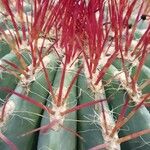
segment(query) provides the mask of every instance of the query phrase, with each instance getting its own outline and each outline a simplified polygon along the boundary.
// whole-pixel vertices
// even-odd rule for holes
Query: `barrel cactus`
[[[0,150],[99,150],[103,149],[110,150],[150,150],[150,102],[150,16],[150,5],[149,0],[56,0],[0,0],[0,104]]]

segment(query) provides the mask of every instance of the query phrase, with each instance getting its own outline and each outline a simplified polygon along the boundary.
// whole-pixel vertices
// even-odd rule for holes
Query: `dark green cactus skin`
[[[10,47],[8,43],[4,40],[1,40],[0,43],[0,58],[4,57],[4,56],[10,52]]]
[[[78,148],[80,150],[86,150],[93,147],[97,145],[103,144],[103,139],[101,129],[98,123],[98,122],[95,122],[94,124],[94,119],[97,121],[97,118],[94,116],[97,115],[93,112],[95,111],[96,112],[95,106],[89,106],[91,107],[84,108],[80,110],[77,112],[78,118],[78,120],[82,120],[78,122],[78,131],[83,138],[83,140],[82,140],[78,138],[78,144],[77,142]],[[87,80],[84,74],[81,74],[78,79],[78,97],[79,95],[78,101],[78,105],[88,102],[89,102],[92,100],[94,100],[94,95],[88,86]]]
[[[28,150],[35,149],[36,149],[38,133],[31,134],[21,137],[21,135],[34,129],[38,127],[39,127],[41,118],[40,114],[42,114],[42,109],[27,102],[17,96],[13,94],[10,98],[10,100],[14,102],[16,106],[15,109],[14,113],[12,114],[12,118],[9,119],[6,125],[6,131],[4,131],[4,134],[11,140],[15,143],[19,150],[20,149],[25,150],[30,149]],[[48,95],[48,89],[47,84],[44,73],[40,72],[36,77],[36,79],[29,87],[29,91],[28,96],[39,102],[44,104],[46,103],[46,99]],[[56,70],[54,68],[57,66],[56,57],[52,56],[49,58],[52,59],[51,63],[46,67],[50,68],[48,70],[48,74],[50,78],[50,80],[53,80],[53,78],[55,75]],[[27,89],[24,88],[20,85],[19,84],[15,90],[16,92],[21,93],[25,95],[27,94]],[[9,149],[8,146],[1,142],[0,145],[0,149],[7,150]]]
[[[19,79],[13,75],[8,72],[7,72],[4,70],[1,71],[2,68],[0,68],[0,87],[8,87],[12,89],[14,89],[19,81]],[[21,65],[15,54],[11,53],[8,53],[8,54],[1,58],[2,64],[3,62],[2,66],[8,69],[8,68],[11,69],[13,68],[7,64],[2,61],[5,60],[6,60],[10,62],[15,64],[16,65],[21,67]],[[24,52],[22,55],[27,65],[29,65],[31,62],[30,55],[29,57],[28,53]],[[3,99],[6,97],[7,93],[5,93],[1,91],[0,92],[0,98]]]
[[[140,85],[146,81],[150,79],[150,71],[149,66],[148,68],[145,64],[142,68],[142,69],[138,82],[139,82],[139,86]],[[142,89],[142,93],[145,94],[146,93],[150,93],[150,84],[147,85],[147,86]]]
[[[146,59],[145,64],[145,65],[149,67],[150,67],[150,55],[149,53]]]
[[[20,62],[17,57],[16,54],[15,54],[12,52],[9,53],[3,57],[1,59],[2,63],[4,59],[5,60],[6,60],[12,63],[13,63],[18,66],[22,67]],[[31,58],[28,52],[22,52],[21,55],[27,65],[29,65],[31,62]],[[5,63],[4,64],[3,66],[7,68],[13,68],[11,66]]]
[[[100,144],[103,144],[103,140],[100,125],[90,123],[94,116],[95,106],[91,106],[77,111],[77,115],[75,112],[71,113],[65,117],[64,126],[78,132],[83,139],[77,138],[76,136],[62,128],[58,131],[49,130],[47,133],[37,133],[31,134],[21,137],[19,136],[36,128],[49,123],[50,116],[48,116],[47,112],[44,112],[39,108],[26,102],[13,94],[10,98],[10,100],[14,101],[16,104],[15,112],[13,113],[13,117],[8,121],[5,127],[6,129],[3,133],[11,140],[16,144],[18,148],[23,150],[30,149],[28,150],[51,148],[55,150],[61,149],[72,150],[78,149],[85,150]],[[71,108],[77,104],[79,105],[90,101],[94,98],[93,94],[89,88],[87,82],[85,75],[81,74],[78,78],[77,87],[74,85],[72,89],[69,97],[67,101],[69,103],[68,107]],[[131,120],[124,125],[119,132],[119,136],[122,137],[141,130],[150,128],[149,125],[149,121],[150,115],[146,108],[142,106]],[[34,80],[29,87],[29,91],[28,96],[48,106],[51,106],[51,97],[47,95],[50,94],[44,89],[48,89],[44,74],[42,72],[37,75],[35,82]],[[105,88],[107,98],[112,98],[113,100],[109,103],[111,109],[114,109],[114,114],[115,118],[117,118],[122,106],[125,100],[125,90],[118,90],[120,83],[114,80],[109,86]],[[130,150],[134,150],[134,148],[140,149],[142,150],[143,148],[147,150],[149,149],[149,145],[144,142],[150,142],[150,134],[145,135],[140,137],[121,144],[121,149],[124,150],[128,148]],[[61,75],[61,68],[58,68],[58,63],[53,60],[57,59],[53,56],[50,56],[51,61],[50,66],[47,66],[48,74],[51,81],[53,81],[53,87],[55,92],[59,86],[60,79]],[[74,75],[73,71],[66,73],[64,87],[68,87]],[[118,68],[111,66],[104,78],[104,83],[112,76],[112,72]],[[15,90],[21,94],[25,89],[19,84]],[[8,146],[3,143],[0,143],[0,149],[8,150]],[[131,104],[128,108],[126,115],[134,108],[134,104]],[[147,74],[149,70],[145,69],[141,74]],[[43,118],[32,113],[43,114]],[[26,121],[25,118],[28,118],[35,122]],[[68,143],[63,145],[57,143]],[[141,123],[138,122],[140,117]],[[79,119],[78,123],[74,122]],[[91,118],[91,121],[86,118]],[[21,147],[25,144],[24,148]],[[16,132],[16,128],[18,129]]]
[[[132,133],[134,133],[145,129],[149,129],[150,127],[149,121],[150,115],[148,110],[143,106],[142,106],[130,120],[120,129],[119,134],[120,137],[123,137]],[[107,98],[111,98],[114,100],[110,101],[110,108],[113,109],[115,119],[116,118],[117,118],[125,101],[128,97],[125,90],[121,89],[119,89],[119,82],[114,80],[108,87],[105,87],[106,95]],[[137,149],[141,150],[146,149],[144,150],[149,150],[149,144],[148,144],[150,140],[150,134],[145,134],[145,135],[140,137],[126,142],[121,144],[121,149],[124,150],[128,149],[131,150]],[[130,113],[135,106],[135,103],[131,102],[133,103],[130,102],[128,108],[127,108],[125,116]],[[110,74],[105,76],[105,80],[110,78],[111,74],[111,71],[113,72],[115,68],[116,67],[111,67],[110,70],[112,70],[107,74]]]
[[[150,128],[149,121],[150,115],[147,109],[143,106],[143,107],[139,109],[137,113],[134,115],[132,119],[131,119],[120,129],[119,136],[122,137],[130,134],[141,130],[148,129]],[[121,145],[123,150],[127,149],[132,150],[135,148],[142,150],[144,149],[148,150],[149,149],[149,145],[147,144],[150,140],[150,134],[146,134],[146,135],[140,137],[124,143],[122,144]],[[120,91],[115,93],[117,94],[111,94],[113,93],[109,91],[105,93],[108,95],[106,96],[113,96],[113,100],[110,104],[111,106],[114,110],[114,115],[117,117],[115,114],[116,114],[120,113],[121,107],[123,104],[125,100],[124,97],[125,91]],[[129,105],[126,115],[135,107],[131,105],[130,107]],[[117,106],[119,105],[120,107]]]
[[[49,130],[48,132],[44,133],[40,132],[38,142],[38,149],[43,150],[47,149],[60,150],[76,150],[76,135],[72,133],[66,129],[60,127],[60,129],[58,129],[58,131]],[[77,127],[76,123],[77,115],[76,117],[76,112],[72,112],[65,117],[63,125],[64,127],[76,132],[76,127]],[[66,99],[67,107],[67,108],[71,108],[77,104],[76,95],[76,88],[75,83],[72,88],[68,98]],[[75,74],[74,72],[77,70],[77,66],[76,65],[75,69],[68,71],[65,76],[64,84],[63,88],[68,88],[70,83],[73,78]],[[60,83],[62,69],[60,68],[58,68],[53,85],[54,90],[55,92],[58,88]],[[44,112],[44,117],[43,117],[41,122],[41,126],[50,123],[50,120],[51,116],[48,116],[47,112]],[[50,96],[48,99],[47,106],[52,106],[50,102],[52,101]]]
[[[146,65],[148,63],[145,63],[145,65],[142,66],[142,69],[140,74],[138,80],[137,84],[140,86],[141,85],[146,81],[150,79],[150,68]],[[123,69],[122,68],[122,63],[120,59],[115,59],[117,60],[113,63],[115,67],[119,70]],[[143,94],[150,93],[150,84],[146,85],[142,90],[142,92]],[[135,66],[132,70],[132,74],[135,75],[135,72],[136,68]],[[129,71],[130,66],[129,62],[128,65],[129,66],[126,66]],[[149,107],[148,107],[147,108],[149,111],[150,109]],[[148,100],[147,102],[149,102]]]
[[[4,72],[3,74],[2,72],[0,79],[1,80],[0,83],[1,81],[0,87],[8,87],[9,85],[9,88],[14,89],[16,86],[19,80],[15,77],[13,77],[15,76]],[[0,98],[3,99],[6,97],[7,93],[5,93],[1,91],[0,92]]]

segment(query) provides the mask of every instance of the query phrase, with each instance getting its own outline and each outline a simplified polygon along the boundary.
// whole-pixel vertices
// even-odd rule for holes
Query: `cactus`
[[[72,0],[61,0],[57,1],[51,0],[0,0],[0,101],[0,149],[5,150],[98,150],[102,149],[111,150],[150,150],[150,56],[149,45],[150,35],[150,5],[148,0],[144,1],[140,0]]]

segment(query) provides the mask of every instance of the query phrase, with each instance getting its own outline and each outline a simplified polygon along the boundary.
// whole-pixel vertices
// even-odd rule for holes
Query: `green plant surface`
[[[9,45],[5,40],[1,40],[0,43],[0,58],[1,58],[10,52],[10,48]]]
[[[77,102],[76,95],[76,87],[74,84],[67,99],[65,99],[64,105],[63,105],[59,107],[55,106],[56,105],[52,99],[52,96],[48,97],[47,106],[52,107],[52,110],[55,110],[54,115],[48,115],[47,112],[44,112],[42,121],[41,122],[41,126],[47,125],[47,124],[52,122],[55,118],[58,119],[60,118],[58,125],[57,124],[51,127],[52,128],[51,130],[49,129],[46,133],[42,133],[42,129],[39,135],[38,144],[38,149],[39,149],[43,150],[48,148],[52,149],[67,150],[76,150],[76,137],[75,133],[70,132],[72,131],[76,132],[77,125],[76,124],[77,117],[76,112],[73,112],[69,114],[66,116],[59,117],[59,108],[61,113],[62,112],[66,109],[73,108],[71,107],[76,106]],[[66,93],[70,83],[72,80],[77,69],[77,66],[76,66],[72,68],[69,68],[67,72],[64,80],[63,91],[62,100],[63,98],[65,93]],[[54,80],[53,87],[55,92],[56,98],[59,89],[59,85],[61,80],[62,69],[60,68],[58,68],[57,73]],[[58,110],[58,115],[57,113]],[[56,117],[55,115],[56,113]]]
[[[42,115],[43,110],[40,108],[31,104],[23,99],[22,99],[14,94],[9,98],[15,105],[15,109],[12,115],[6,123],[6,131],[4,128],[4,134],[9,138],[16,144],[18,148],[24,150],[29,149],[33,149],[36,147],[37,143],[37,139],[38,133],[28,134],[30,135],[23,135],[30,131],[35,129],[35,128],[39,127]],[[23,95],[27,95],[31,98],[38,102],[45,104],[46,103],[46,99],[48,95],[48,88],[47,83],[45,79],[45,75],[43,72],[39,72],[36,76],[35,82],[34,80],[29,87],[22,87],[22,85],[21,84],[16,87],[15,92],[21,93]],[[56,57],[50,54],[49,58],[51,58],[51,62],[50,63],[47,67],[48,67],[48,74],[51,80],[53,80],[56,71],[55,67],[57,67]],[[9,149],[8,146],[3,143],[0,144],[0,149]],[[24,145],[24,147],[21,146]]]
[[[14,89],[19,81],[19,77],[18,79],[14,74],[12,74],[8,71],[13,70],[14,70],[15,74],[17,71],[8,64],[3,61],[6,60],[16,65],[21,67],[21,65],[17,58],[15,54],[10,53],[8,54],[1,58],[1,62],[2,62],[0,65],[5,68],[1,68],[0,66],[0,80],[1,82],[0,87],[5,87],[9,86],[9,88]],[[31,60],[29,56],[25,51],[22,55],[28,66],[31,62]],[[6,97],[7,93],[5,93],[2,91],[0,91],[0,98],[3,99]]]
[[[123,137],[127,135],[141,131],[145,129],[149,129],[149,119],[148,119],[150,116],[149,111],[143,106],[137,110],[134,115],[130,120],[126,122],[124,126],[120,128],[119,133],[119,137]],[[128,99],[130,99],[125,89],[122,89],[118,81],[113,80],[111,84],[110,83],[108,87],[105,87],[106,92],[106,96],[107,98],[111,98],[114,100],[110,101],[110,106],[113,111],[115,119],[117,120],[118,117],[122,110],[123,106]],[[127,149],[131,150],[136,149],[144,149],[148,150],[149,148],[150,134],[146,134],[146,135],[138,137],[138,138],[131,140],[121,144],[121,146],[123,150]],[[129,101],[129,102],[126,108],[125,107],[125,112],[124,117],[125,117],[130,113],[131,113],[134,108],[136,107],[136,103]],[[108,79],[110,75],[116,68],[113,65],[110,69],[109,76],[106,76],[105,79]]]
[[[78,141],[77,143],[78,147],[77,149],[83,150],[92,148],[93,147],[96,145],[103,144],[104,140],[103,139],[101,128],[98,121],[98,110],[96,110],[95,106],[89,106],[91,107],[84,108],[78,111],[77,113],[79,122],[78,123],[78,131],[83,138],[84,139],[79,139],[78,137]],[[78,79],[78,97],[79,95],[78,101],[78,105],[83,104],[90,101],[94,100],[94,94],[91,90],[87,82],[87,80],[84,74],[81,74]]]
[[[150,61],[150,0],[144,0],[67,0],[0,0],[0,150],[104,150],[150,150]]]

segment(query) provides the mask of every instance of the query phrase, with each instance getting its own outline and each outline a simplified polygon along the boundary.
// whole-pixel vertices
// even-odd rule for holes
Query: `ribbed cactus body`
[[[102,0],[61,0],[57,1],[49,0],[0,0],[0,150],[85,150],[150,150],[150,44],[150,24],[149,5],[148,1],[136,0],[125,1],[119,0],[110,0],[106,1]]]

